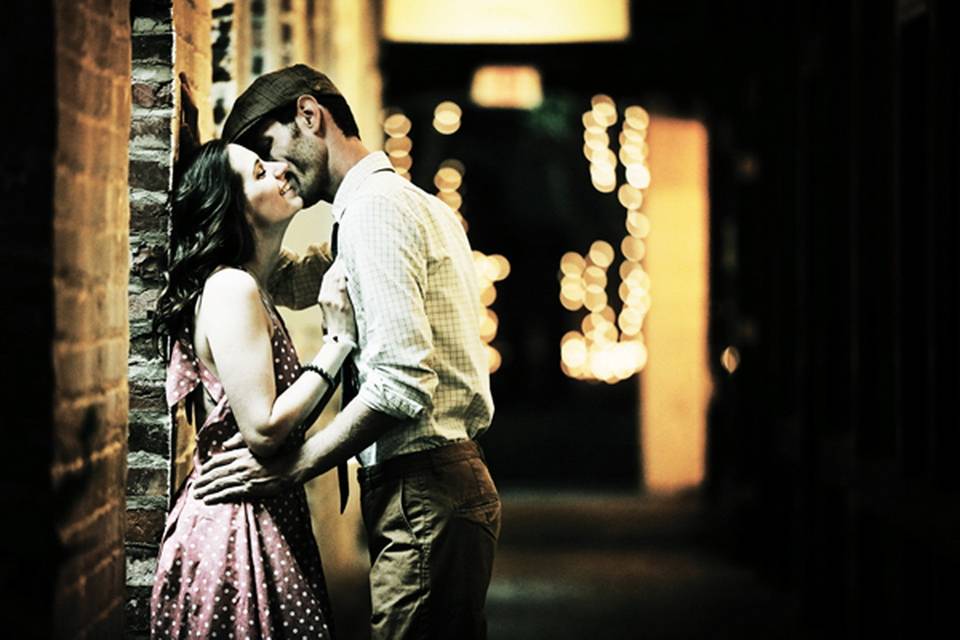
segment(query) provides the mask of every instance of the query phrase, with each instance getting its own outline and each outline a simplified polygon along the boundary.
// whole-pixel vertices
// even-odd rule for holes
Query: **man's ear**
[[[312,95],[301,95],[297,100],[297,118],[300,122],[301,127],[313,133],[318,136],[322,137],[325,132],[324,115],[324,110]]]

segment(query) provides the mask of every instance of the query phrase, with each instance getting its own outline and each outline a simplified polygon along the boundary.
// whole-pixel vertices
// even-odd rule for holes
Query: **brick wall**
[[[148,601],[165,510],[172,490],[184,468],[176,461],[184,456],[192,434],[172,433],[162,395],[163,365],[149,339],[150,316],[162,283],[161,276],[166,245],[171,178],[175,161],[181,95],[179,83],[180,73],[187,75],[200,108],[201,139],[213,136],[215,113],[224,118],[237,92],[255,76],[254,59],[280,55],[279,46],[283,39],[277,12],[311,25],[323,25],[312,33],[318,44],[333,38],[338,27],[338,57],[345,72],[360,73],[351,100],[364,127],[365,141],[378,147],[379,125],[379,84],[376,69],[376,33],[372,3],[364,2],[362,10],[347,10],[348,0],[314,5],[325,16],[307,15],[311,3],[294,2],[289,10],[246,1],[210,0],[133,0],[133,113],[130,137],[131,266],[130,279],[130,433],[127,555],[128,597],[128,636],[137,637],[148,633]],[[310,484],[309,491],[315,524],[340,614],[345,614],[342,627],[363,627],[365,618],[365,551],[358,545],[359,523],[356,486],[350,512],[343,518],[336,513],[336,479],[330,474]],[[315,311],[292,319],[294,338],[306,359],[318,348],[319,319]],[[285,49],[302,53],[310,49],[302,41],[308,30],[299,29]],[[315,242],[329,235],[329,224],[319,224],[306,235]],[[305,60],[325,69],[332,60]],[[316,47],[315,51],[329,51],[331,47]]]
[[[124,564],[122,555],[127,404],[127,245],[128,241],[127,136],[130,114],[130,37],[127,0],[86,0],[55,4],[57,111],[57,148],[54,156],[53,283],[55,322],[51,348],[54,371],[53,400],[54,442],[50,476],[54,493],[56,532],[60,556],[54,594],[53,632],[56,637],[98,638],[119,636],[122,618]]]
[[[130,345],[129,362],[129,434],[126,555],[127,577],[126,627],[129,638],[147,634],[149,627],[149,598],[159,541],[169,497],[169,461],[171,450],[171,431],[163,394],[163,363],[154,348],[150,336],[150,316],[163,281],[161,277],[167,240],[169,193],[173,160],[173,123],[175,87],[173,69],[173,15],[170,3],[135,0],[131,3],[132,39],[132,114],[129,138],[130,259],[129,296]]]
[[[183,99],[180,77],[186,77],[198,102],[201,138],[207,138],[212,130],[212,117],[206,100],[211,80],[210,6],[207,0],[177,0],[173,3],[156,0],[134,0],[131,6],[133,64],[132,71],[133,110],[129,135],[130,161],[130,280],[129,293],[130,339],[129,380],[130,385],[129,472],[127,487],[127,637],[142,637],[148,633],[150,593],[163,523],[173,488],[186,471],[192,434],[173,433],[163,395],[164,363],[152,344],[150,331],[153,309],[163,282],[162,276],[168,242],[170,192],[179,136],[179,115]]]

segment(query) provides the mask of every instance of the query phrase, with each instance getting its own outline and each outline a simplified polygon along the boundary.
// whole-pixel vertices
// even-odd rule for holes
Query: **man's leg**
[[[371,559],[372,639],[465,639],[486,637],[485,602],[501,520],[500,500],[485,464],[479,456],[464,458],[462,451],[451,460],[441,451],[434,452],[427,467],[406,472],[398,478],[380,479],[375,486],[366,486],[362,497],[364,519],[368,531]]]
[[[426,625],[419,621],[424,618],[427,579],[422,550],[405,518],[401,504],[403,479],[387,481],[369,489],[365,488],[361,497],[363,517],[367,533],[370,554],[371,636],[372,640],[381,640],[424,637],[418,630]]]
[[[441,470],[432,480],[436,483],[433,489],[441,495],[438,511],[444,516],[436,518],[430,542],[429,567],[430,580],[429,611],[432,638],[486,639],[485,605],[501,523],[501,503],[486,467],[480,459],[476,458],[454,464]],[[452,508],[443,513],[443,507],[453,504]]]

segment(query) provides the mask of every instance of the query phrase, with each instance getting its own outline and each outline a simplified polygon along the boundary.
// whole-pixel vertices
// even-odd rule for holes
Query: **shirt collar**
[[[382,151],[376,151],[368,154],[348,170],[335,195],[332,205],[332,214],[335,221],[339,223],[345,210],[364,181],[373,173],[386,168],[392,170],[392,165],[386,154]]]

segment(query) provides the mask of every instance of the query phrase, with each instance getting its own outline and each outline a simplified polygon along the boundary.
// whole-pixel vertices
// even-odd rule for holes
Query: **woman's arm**
[[[281,250],[280,260],[268,280],[267,288],[275,304],[297,310],[308,308],[317,303],[317,295],[322,279],[333,261],[328,244],[314,244],[309,246],[302,256],[286,248]]]
[[[276,452],[292,430],[309,416],[329,388],[328,382],[321,376],[307,371],[277,397],[274,379],[274,365],[269,322],[256,282],[250,274],[238,269],[224,269],[211,276],[207,281],[198,315],[198,324],[203,323],[212,356],[244,441],[253,453],[259,456],[269,456]],[[346,340],[326,342],[312,363],[334,377],[351,349],[352,340],[348,336]],[[345,294],[341,292],[342,300],[335,301],[342,314],[350,309]],[[332,282],[326,288],[333,298],[342,282]],[[325,312],[332,303],[327,302]]]

